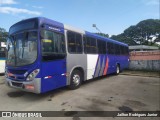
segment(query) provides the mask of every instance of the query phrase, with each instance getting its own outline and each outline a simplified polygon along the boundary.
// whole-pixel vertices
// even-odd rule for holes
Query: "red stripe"
[[[105,68],[103,74],[104,75],[106,75],[108,70],[108,58],[107,56]]]

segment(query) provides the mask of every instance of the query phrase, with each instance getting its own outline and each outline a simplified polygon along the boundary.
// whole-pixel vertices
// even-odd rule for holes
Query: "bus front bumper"
[[[12,88],[14,88],[29,92],[36,93],[38,94],[41,93],[41,79],[39,78],[35,78],[34,80],[30,81],[16,81],[6,78],[6,82],[5,80],[6,85]]]

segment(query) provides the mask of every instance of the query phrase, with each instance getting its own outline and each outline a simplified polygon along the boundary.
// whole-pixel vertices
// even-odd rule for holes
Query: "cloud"
[[[0,7],[0,13],[11,14],[15,15],[16,14],[20,14],[24,13],[22,14],[36,15],[41,15],[41,13],[37,11],[33,11],[25,9],[22,9],[10,7]]]
[[[143,0],[144,3],[149,6],[158,5],[160,4],[160,1],[158,0]]]
[[[5,4],[15,4],[18,3],[13,0],[0,0],[0,5]]]
[[[40,6],[33,6],[31,7],[41,9],[45,7]]]

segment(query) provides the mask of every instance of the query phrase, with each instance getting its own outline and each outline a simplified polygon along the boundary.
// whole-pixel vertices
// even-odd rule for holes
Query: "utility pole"
[[[96,24],[93,24],[92,27],[95,27],[97,31],[100,31],[98,32],[102,33],[98,27],[97,28]]]

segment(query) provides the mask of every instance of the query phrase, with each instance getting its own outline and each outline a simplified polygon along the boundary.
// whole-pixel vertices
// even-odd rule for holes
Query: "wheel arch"
[[[116,66],[118,65],[120,68],[120,63],[118,62],[117,61]]]
[[[70,84],[70,79],[71,75],[74,70],[79,70],[82,74],[82,81],[84,81],[85,71],[84,73],[84,68],[81,66],[74,66],[69,73],[69,83],[67,84]]]
[[[119,67],[119,72],[121,71],[121,66],[120,66],[120,63],[118,62],[116,63],[116,67],[115,67],[117,72],[117,66]],[[118,73],[118,74],[120,74]],[[117,74],[117,73],[116,73]]]

